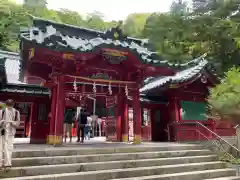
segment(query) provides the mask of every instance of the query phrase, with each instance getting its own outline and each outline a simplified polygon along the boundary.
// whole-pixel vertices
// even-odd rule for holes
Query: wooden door
[[[106,132],[106,137],[107,141],[117,141],[117,96],[109,96],[107,97],[106,98],[106,127],[105,134]]]
[[[49,108],[47,104],[41,104],[33,103],[31,107],[31,128],[30,143],[46,143],[47,139],[47,136],[49,132],[49,120],[48,116]]]
[[[151,113],[152,121],[151,126],[152,124],[152,141],[160,141],[160,137],[161,135],[160,131],[161,127],[161,113],[160,109],[155,108],[157,109],[152,109]]]
[[[143,141],[151,141],[152,138],[151,133],[151,120],[150,122],[151,117],[150,116],[151,110],[147,108],[142,108],[142,120],[141,133],[141,137]]]

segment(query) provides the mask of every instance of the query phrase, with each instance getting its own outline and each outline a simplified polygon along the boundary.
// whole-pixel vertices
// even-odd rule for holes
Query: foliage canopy
[[[239,120],[240,116],[240,68],[234,67],[229,70],[229,71],[225,73],[225,77],[222,80],[220,84],[210,90],[210,94],[208,100],[210,107],[211,112],[214,116],[218,116],[223,119],[226,120],[230,120],[234,122],[235,124],[239,124],[240,122]]]
[[[128,35],[138,38],[147,38],[162,58],[174,62],[178,62],[182,63],[190,60],[204,53],[208,53],[208,60],[214,64],[220,75],[234,65],[239,65],[238,59],[240,55],[239,46],[240,48],[240,14],[239,9],[240,5],[240,1],[226,0],[193,0],[193,7],[190,9],[184,0],[175,0],[172,4],[169,12],[163,13],[139,13],[129,14],[122,24],[123,31]],[[99,12],[89,13],[85,18],[77,12],[71,11],[66,9],[62,9],[57,11],[47,9],[45,6],[37,7],[32,7],[29,5],[22,6],[16,4],[9,0],[0,0],[0,48],[12,51],[18,51],[18,47],[19,41],[18,37],[21,27],[29,27],[31,20],[28,15],[32,15],[55,21],[98,30],[105,30],[115,26],[120,23],[115,21],[108,22],[104,21],[104,16]]]

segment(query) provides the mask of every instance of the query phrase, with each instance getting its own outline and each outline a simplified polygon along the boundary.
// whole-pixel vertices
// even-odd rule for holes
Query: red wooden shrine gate
[[[109,141],[117,141],[117,96],[107,96],[106,99],[106,130],[105,129],[106,136],[106,140]]]

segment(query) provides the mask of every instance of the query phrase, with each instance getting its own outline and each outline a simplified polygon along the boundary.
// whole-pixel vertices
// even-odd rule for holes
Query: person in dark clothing
[[[84,129],[87,123],[87,120],[88,114],[85,108],[83,108],[78,116],[77,121],[78,121],[77,125],[78,123],[77,134],[77,138],[78,136],[77,142],[80,142],[80,132],[81,134],[81,140],[82,144],[84,141],[84,137],[85,133],[84,134]]]
[[[66,144],[67,134],[70,134],[68,135],[70,139],[70,144],[72,141],[72,130],[74,119],[74,111],[71,109],[66,109],[64,115],[64,141]]]

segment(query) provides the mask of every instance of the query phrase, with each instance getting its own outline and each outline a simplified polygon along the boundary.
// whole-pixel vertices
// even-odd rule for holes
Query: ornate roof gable
[[[134,54],[138,56],[140,61],[145,64],[156,66],[165,66],[178,69],[184,69],[198,64],[201,58],[197,58],[187,63],[181,64],[174,64],[162,59],[155,51],[152,51],[147,48],[148,41],[143,39],[138,39],[129,37],[123,34],[122,30],[118,26],[109,30],[105,32],[69,25],[59,23],[34,17],[33,22],[33,27],[29,29],[29,32],[25,32],[21,33],[21,40],[29,42],[39,46],[46,47],[55,51],[79,52],[90,53],[100,48],[117,48],[121,49],[125,48],[130,51]]]

